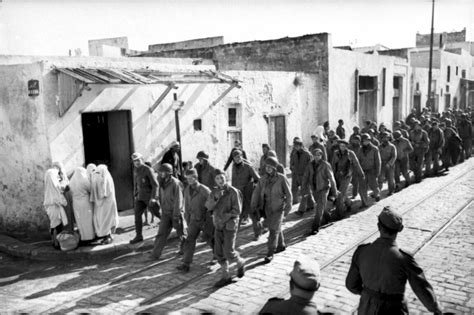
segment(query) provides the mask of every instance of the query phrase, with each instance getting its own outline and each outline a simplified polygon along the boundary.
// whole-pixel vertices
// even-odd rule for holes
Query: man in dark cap
[[[340,192],[336,199],[336,215],[341,219],[345,212],[351,210],[351,201],[347,197],[347,191],[353,175],[355,172],[357,176],[364,177],[364,174],[358,160],[356,154],[352,150],[348,149],[348,143],[344,140],[339,140],[339,149],[334,154],[332,165],[335,177],[337,188]]]
[[[398,129],[393,133],[394,139],[393,143],[397,150],[397,158],[395,162],[394,178],[395,178],[396,189],[399,190],[400,188],[400,173],[402,173],[405,179],[405,187],[409,186],[410,182],[410,177],[408,173],[409,165],[409,155],[413,152],[413,148],[409,140],[402,136],[402,134]]]
[[[205,222],[207,209],[206,209],[205,204],[210,194],[210,189],[198,182],[198,174],[195,168],[186,171],[185,175],[188,185],[184,191],[185,210],[184,215],[188,228],[187,233],[187,238],[185,242],[183,252],[184,250],[183,264],[177,267],[177,269],[185,272],[189,271],[195,249],[197,237],[203,228]]]
[[[153,169],[144,163],[142,154],[138,153],[133,153],[131,157],[135,168],[134,175],[134,189],[135,203],[134,207],[135,225],[136,237],[129,241],[131,245],[143,241],[142,229],[143,225],[142,216],[147,207],[151,208],[151,207],[155,206],[157,197],[158,183]]]
[[[242,211],[240,217],[239,225],[248,223],[248,218],[252,219],[252,223],[255,239],[260,238],[262,226],[261,226],[259,213],[255,213],[250,207],[250,204],[255,184],[259,181],[260,177],[255,171],[253,167],[244,159],[240,150],[235,150],[233,153],[233,158],[234,160],[232,168],[232,186],[239,190],[242,193],[243,197]]]
[[[224,170],[225,172],[233,161],[233,154],[235,150],[240,150],[242,154],[243,159],[247,160],[247,156],[245,151],[243,150],[241,141],[239,140],[235,140],[234,142],[234,146],[231,151],[229,155],[228,159],[224,167]]]
[[[294,263],[294,267],[290,274],[290,291],[291,297],[286,300],[279,298],[270,298],[260,311],[259,314],[296,314],[325,314],[318,311],[317,305],[313,300],[314,295],[320,286],[321,280],[320,268],[318,263],[314,260],[304,257],[300,257]]]
[[[293,142],[293,148],[294,152],[291,157],[290,162],[290,168],[292,172],[292,182],[291,186],[293,199],[293,204],[298,203],[298,199],[299,193],[302,187],[302,181],[306,168],[312,160],[312,156],[310,152],[304,147],[301,139],[297,137]],[[301,215],[305,212],[313,208],[314,208],[314,201],[310,191],[306,196],[302,196],[300,204],[298,209],[297,214]]]
[[[271,149],[269,145],[265,143],[263,144],[262,145],[262,150],[263,154],[260,159],[260,162],[258,172],[260,176],[266,175],[265,174],[265,161],[268,157],[268,153]]]
[[[206,202],[205,207],[212,212],[213,220],[215,227],[215,255],[221,267],[222,273],[222,278],[213,286],[218,287],[222,287],[232,282],[229,270],[229,263],[236,261],[238,269],[236,274],[239,278],[243,277],[245,273],[245,268],[244,261],[235,249],[235,242],[237,233],[240,214],[242,210],[242,195],[240,191],[227,183],[227,179],[225,173],[221,170],[215,170],[215,181],[217,186],[213,189]]]
[[[336,133],[338,137],[342,140],[345,139],[345,130],[343,126],[344,125],[344,121],[341,119],[339,119],[338,122],[338,127],[336,129]]]
[[[310,234],[318,234],[320,226],[324,224],[323,220],[323,216],[330,217],[329,213],[326,212],[326,207],[329,191],[331,190],[333,196],[337,196],[337,190],[333,172],[329,163],[322,160],[322,151],[319,149],[314,149],[313,154],[313,160],[308,164],[303,177],[302,192],[305,197],[312,192],[315,198],[316,204],[316,212],[311,229]]]
[[[378,217],[378,228],[381,236],[372,243],[361,245],[355,251],[346,280],[346,288],[353,293],[361,296],[358,310],[358,314],[409,314],[404,294],[407,281],[418,298],[429,311],[436,314],[442,314],[433,289],[426,279],[423,272],[412,255],[399,248],[396,243],[397,234],[403,230],[403,221],[401,216],[389,207],[385,207]]]
[[[183,254],[183,248],[186,237],[186,230],[183,216],[184,209],[183,185],[179,180],[172,176],[173,168],[170,164],[165,163],[161,165],[158,171],[159,179],[159,199],[162,211],[162,216],[160,221],[157,235],[155,239],[154,246],[152,253],[152,259],[158,260],[161,256],[162,251],[167,242],[167,238],[174,227],[180,240],[180,249],[178,253]]]
[[[251,207],[253,211],[258,213],[264,211],[266,218],[266,224],[269,230],[268,245],[268,250],[264,262],[269,263],[273,258],[274,253],[284,251],[286,247],[281,227],[283,218],[290,212],[292,204],[292,196],[288,181],[284,175],[277,172],[277,168],[279,164],[278,160],[273,157],[268,157],[265,163],[266,174],[259,181],[253,193],[252,198]]]
[[[410,133],[410,140],[412,144],[414,149],[413,156],[413,160],[412,160],[414,164],[412,165],[414,172],[415,178],[415,182],[419,183],[422,179],[422,168],[424,164],[424,157],[429,148],[430,141],[427,132],[423,130],[419,121],[415,120],[413,123],[413,129]]]
[[[313,135],[312,134],[311,139],[313,143],[308,147],[309,152],[311,152],[315,149],[318,148],[323,152],[323,160],[326,161],[327,161],[327,155],[326,148],[320,141],[319,137],[317,135]]]
[[[379,188],[381,191],[384,181],[387,180],[388,186],[388,197],[394,193],[395,189],[394,173],[396,158],[397,160],[397,150],[394,144],[389,142],[390,138],[390,134],[384,130],[380,135],[381,143],[379,147],[380,154],[381,158],[381,172],[379,178],[378,177]]]

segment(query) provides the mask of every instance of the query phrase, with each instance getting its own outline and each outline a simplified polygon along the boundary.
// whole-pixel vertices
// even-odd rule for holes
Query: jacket
[[[353,151],[348,149],[343,153],[339,150],[336,151],[334,155],[333,160],[332,167],[333,165],[334,174],[336,178],[346,178],[351,177],[354,171],[358,176],[362,176],[363,172],[358,159],[356,155]]]
[[[302,148],[302,150],[298,152],[299,151],[293,150],[293,151],[290,158],[290,168],[292,172],[293,175],[299,176],[303,176],[304,173],[307,166],[310,162],[312,160],[312,156],[310,152],[305,148]]]
[[[263,210],[265,205],[264,206],[265,198],[265,188],[269,185],[271,185],[271,190],[270,196],[271,202],[270,207],[272,211],[277,212],[284,212],[287,214],[291,210],[292,204],[292,195],[289,184],[287,178],[283,175],[275,172],[275,176],[271,176],[267,174],[263,176],[257,185],[252,195],[251,204],[251,209],[256,210]]]
[[[162,211],[167,214],[172,215],[176,217],[182,216],[184,212],[184,207],[183,184],[179,180],[173,177],[170,177],[169,181],[163,184],[160,188],[159,198]]]
[[[155,173],[152,168],[147,165],[143,164],[134,170],[134,194],[137,200],[146,202],[147,204],[150,199],[155,199],[157,196],[158,186],[158,182]]]
[[[429,148],[430,141],[427,132],[424,130],[417,131],[413,129],[410,133],[410,140],[412,143],[415,152],[416,151],[421,151],[426,152]]]
[[[458,132],[461,139],[472,139],[473,131],[471,122],[470,122],[466,120],[461,120],[459,124],[458,125]]]
[[[397,160],[399,160],[408,159],[411,152],[413,152],[413,147],[409,140],[403,137],[394,140],[393,142],[396,148],[397,152]]]
[[[198,179],[200,183],[206,186],[210,189],[211,189],[216,185],[215,182],[215,168],[207,161],[202,164],[200,163],[195,166],[195,168],[198,174]]]
[[[394,311],[398,308],[400,312],[407,308],[403,297],[407,280],[416,295],[423,304],[431,313],[440,310],[433,289],[426,279],[422,270],[418,265],[412,255],[398,248],[395,240],[384,238],[379,238],[372,243],[359,246],[354,253],[349,271],[346,278],[346,286],[348,290],[355,294],[361,295],[359,306],[359,314],[375,314],[377,310],[389,310]]]
[[[200,222],[204,220],[206,216],[206,209],[205,204],[210,194],[211,190],[201,183],[197,183],[196,188],[191,188],[191,186],[186,187],[184,192],[185,208],[185,212],[184,216],[187,222],[194,221]]]
[[[444,146],[445,142],[444,135],[443,131],[439,128],[435,130],[436,129],[431,128],[429,131],[428,135],[430,140],[429,149],[431,150],[435,150],[442,149]]]
[[[254,182],[255,184],[260,178],[251,165],[247,161],[243,161],[239,164],[233,163],[232,170],[232,186],[242,191],[243,191],[245,187],[252,187]]]
[[[225,229],[231,231],[237,231],[239,218],[242,208],[242,195],[239,190],[227,184],[226,183],[222,189],[217,187],[212,190],[205,204],[208,211],[212,211],[213,222],[216,229],[221,230]]]
[[[336,185],[333,173],[330,165],[328,162],[320,160],[318,164],[313,159],[307,167],[303,177],[302,190],[304,195],[309,193],[309,189],[316,192],[331,188],[334,192],[336,189]]]
[[[359,161],[362,168],[364,172],[370,172],[370,171],[374,172],[377,177],[380,173],[381,167],[381,161],[380,154],[378,148],[371,143],[369,143],[367,147],[362,146],[360,152],[360,157]]]
[[[383,143],[379,146],[379,150],[381,159],[381,163],[384,165],[389,164],[393,166],[397,158],[397,150],[395,145],[389,142],[385,145]]]

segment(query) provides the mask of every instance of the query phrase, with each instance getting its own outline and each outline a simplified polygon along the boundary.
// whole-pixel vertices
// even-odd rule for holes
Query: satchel
[[[149,206],[149,209],[152,214],[158,218],[162,219],[161,218],[161,207],[158,201],[154,201],[156,202],[152,202],[151,206]]]
[[[68,251],[73,250],[77,248],[80,240],[80,235],[76,232],[63,231],[57,235],[57,239],[60,245],[61,250],[64,251]]]

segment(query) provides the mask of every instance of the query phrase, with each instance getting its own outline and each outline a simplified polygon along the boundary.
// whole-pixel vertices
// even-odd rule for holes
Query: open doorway
[[[403,77],[399,76],[394,76],[393,79],[393,107],[392,111],[393,117],[392,122],[399,121],[401,118],[401,102],[403,99]]]
[[[271,116],[269,122],[269,131],[270,145],[276,152],[279,162],[286,168],[286,120],[285,116]]]
[[[359,98],[359,124],[364,125],[365,121],[370,120],[377,123],[377,76],[359,76],[358,80],[359,84],[358,88]]]
[[[109,112],[104,112],[82,113],[82,122],[85,158],[86,165],[90,163],[107,165],[114,181],[117,204],[119,210],[124,210],[133,208],[133,170],[130,158],[133,151],[133,142],[130,111],[113,111]]]

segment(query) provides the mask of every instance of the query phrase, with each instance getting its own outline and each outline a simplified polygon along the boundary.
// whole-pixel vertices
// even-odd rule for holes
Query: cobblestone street
[[[474,193],[474,159],[452,168],[446,176],[426,179],[359,212],[354,211],[348,217],[321,230],[319,234],[308,237],[304,236],[315,213],[306,213],[301,219],[291,212],[283,226],[288,245],[286,251],[277,254],[272,262],[266,265],[262,264],[266,249],[266,236],[254,242],[251,228],[245,228],[239,233],[237,241],[238,248],[247,262],[248,270],[244,277],[219,290],[212,288],[213,283],[219,279],[218,265],[210,266],[211,252],[206,244],[199,242],[190,273],[182,274],[175,269],[181,260],[175,254],[178,247],[177,240],[170,241],[161,261],[149,261],[148,252],[136,252],[115,258],[77,262],[38,262],[15,259],[1,254],[3,265],[14,271],[14,276],[4,275],[0,279],[0,302],[3,311],[36,313],[41,312],[96,312],[107,313],[144,312],[161,313],[175,311],[190,313],[209,311],[220,313],[256,313],[270,297],[277,296],[284,297],[288,295],[288,274],[296,257],[306,255],[318,260],[322,270],[322,285],[315,298],[318,307],[334,309],[345,315],[357,310],[358,296],[353,295],[343,286],[354,249],[361,243],[372,241],[377,237],[376,216],[385,205],[392,205],[404,214],[405,228],[398,238],[398,246],[416,254],[417,261],[424,269],[445,311],[457,313],[474,313],[474,280],[473,269],[474,237],[472,230],[474,207],[472,201]],[[427,312],[409,288],[406,293],[410,311],[416,314]]]

